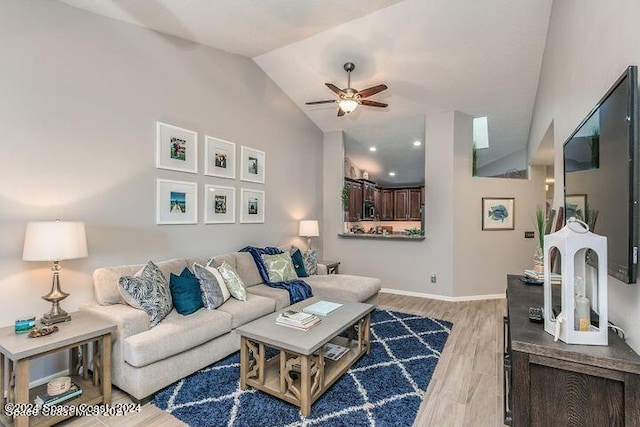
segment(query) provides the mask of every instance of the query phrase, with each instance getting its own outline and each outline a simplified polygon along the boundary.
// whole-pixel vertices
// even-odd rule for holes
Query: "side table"
[[[32,404],[36,395],[46,389],[46,384],[29,390],[29,366],[32,359],[61,351],[69,351],[69,374],[74,382],[83,390],[82,395],[69,401],[69,405],[78,406],[82,404],[91,405],[103,403],[111,404],[111,334],[116,331],[116,325],[108,321],[87,312],[74,312],[71,321],[57,324],[59,331],[44,337],[29,338],[27,334],[15,334],[13,326],[0,328],[0,378],[4,378],[5,360],[7,361],[9,381],[6,400],[4,397],[5,387],[4,381],[0,381],[0,396],[4,408],[8,402],[19,408],[35,408]],[[11,418],[3,409],[0,420],[6,426],[24,427],[29,426],[50,426],[73,416],[50,416],[38,415],[28,416],[22,415]],[[92,342],[92,354],[90,359],[89,346]],[[88,375],[91,368],[93,375]]]
[[[340,263],[341,262],[337,261],[319,260],[317,263],[322,264],[327,266],[328,274],[339,274],[339,267]]]

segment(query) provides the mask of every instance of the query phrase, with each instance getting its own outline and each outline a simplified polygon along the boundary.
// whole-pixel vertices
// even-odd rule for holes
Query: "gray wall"
[[[563,185],[562,144],[628,65],[640,65],[640,45],[638,41],[638,18],[640,14],[640,3],[635,0],[621,0],[613,2],[605,2],[594,0],[564,0],[553,4],[550,24],[532,123],[529,144],[530,155],[536,152],[549,126],[553,124],[555,152],[555,206],[560,205]],[[609,277],[608,285],[609,319],[623,327],[627,333],[627,341],[636,351],[640,351],[640,284],[628,285]]]
[[[62,288],[72,295],[62,304],[68,311],[93,298],[91,272],[98,266],[134,263],[196,255],[213,255],[236,250],[248,244],[271,245],[302,241],[297,236],[297,219],[319,218],[322,211],[322,133],[251,60],[82,11],[56,2],[32,0],[3,0],[0,4],[0,128],[3,134],[0,168],[3,184],[0,190],[0,289],[0,325],[10,325],[18,315],[44,313],[50,306],[39,297],[49,291],[51,276],[48,264],[21,261],[25,224],[32,220],[81,220],[87,223],[89,258],[62,263]],[[203,144],[205,134],[225,139],[265,151],[267,162],[265,186],[203,176]],[[203,186],[207,183],[266,190],[266,224],[203,225]],[[156,119],[199,132],[199,175],[155,169],[154,136]],[[155,224],[156,177],[199,182],[199,225],[159,226]],[[40,367],[31,377],[43,376],[46,368]],[[321,248],[320,238],[313,245]]]
[[[539,169],[533,169],[528,180],[477,178],[471,177],[471,117],[457,112],[443,112],[426,115],[426,239],[422,241],[403,241],[342,239],[336,236],[342,229],[340,200],[339,196],[342,183],[342,132],[326,133],[324,141],[324,245],[326,256],[342,260],[341,272],[374,276],[381,278],[384,287],[402,293],[417,293],[457,299],[463,299],[504,294],[507,273],[518,273],[532,265],[536,239],[524,240],[524,230],[532,230],[536,206],[544,204],[544,174]],[[515,231],[481,231],[481,201],[482,197],[516,197]],[[432,272],[439,278],[433,285],[429,279]]]

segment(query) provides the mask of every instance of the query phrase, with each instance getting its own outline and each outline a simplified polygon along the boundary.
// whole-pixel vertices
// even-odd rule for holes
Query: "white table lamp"
[[[319,236],[319,226],[317,220],[301,220],[299,224],[299,232],[298,236],[307,237],[308,250],[311,250],[311,237],[315,237]]]
[[[69,295],[61,290],[59,280],[60,265],[58,261],[87,257],[88,253],[87,248],[85,225],[81,222],[45,221],[28,223],[26,231],[23,252],[23,261],[46,261],[53,262],[51,269],[53,273],[53,278],[51,290],[47,295],[42,296],[43,299],[52,303],[51,311],[43,315],[41,322],[47,325],[67,321],[71,319],[70,315],[60,307],[59,302]]]

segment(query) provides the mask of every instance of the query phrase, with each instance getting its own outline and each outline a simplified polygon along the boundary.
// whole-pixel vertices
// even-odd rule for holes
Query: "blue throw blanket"
[[[270,281],[267,269],[261,257],[262,254],[273,255],[282,253],[282,251],[275,247],[256,248],[258,247],[247,246],[239,251],[242,252],[249,252],[252,256],[260,274],[263,280],[266,285],[274,288],[285,289],[289,294],[290,304],[296,303],[311,297],[313,296],[311,288],[307,283],[301,280],[278,282],[272,282]]]

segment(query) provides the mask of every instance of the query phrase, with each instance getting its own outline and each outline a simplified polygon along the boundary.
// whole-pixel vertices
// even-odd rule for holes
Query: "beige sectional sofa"
[[[83,305],[81,309],[92,312],[117,324],[117,332],[113,338],[112,357],[112,383],[136,399],[141,400],[178,380],[223,358],[239,349],[239,337],[233,329],[289,305],[289,296],[286,290],[272,288],[264,284],[250,253],[238,252],[214,257],[217,263],[227,262],[236,269],[247,287],[248,298],[245,302],[231,298],[216,310],[201,309],[188,316],[180,315],[174,310],[155,327],[150,328],[148,314],[126,304],[118,291],[118,281],[120,277],[134,275],[145,265],[135,265],[101,268],[97,269],[93,276],[96,301]],[[376,303],[381,284],[379,279],[347,275],[327,275],[325,266],[319,265],[318,274],[303,279],[312,287],[314,298],[361,302]],[[156,263],[168,281],[170,273],[178,275],[187,266],[191,269],[194,262],[205,265],[209,259],[203,258],[175,259]]]

